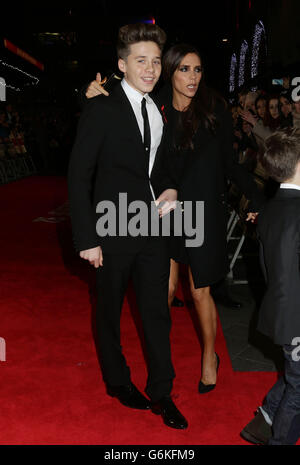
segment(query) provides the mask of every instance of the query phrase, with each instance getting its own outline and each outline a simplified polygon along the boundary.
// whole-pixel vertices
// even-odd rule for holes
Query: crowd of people
[[[0,183],[4,183],[24,177],[36,173],[36,168],[32,157],[28,151],[28,147],[26,139],[27,134],[25,121],[20,114],[17,108],[13,107],[12,103],[8,103],[0,109]]]
[[[9,103],[0,108],[0,130],[1,156],[3,153],[17,154],[26,152],[25,144],[24,140],[25,132],[24,124],[18,110]]]
[[[267,91],[262,89],[257,90],[243,89],[238,93],[237,100],[231,104],[231,109],[234,128],[234,150],[239,162],[244,163],[250,171],[254,173],[259,185],[262,187],[267,198],[272,197],[278,187],[278,183],[271,179],[265,171],[260,162],[260,158],[263,153],[266,139],[277,130],[289,127],[300,128],[300,101],[294,101],[292,97],[293,89],[290,78],[282,78],[282,85],[277,86],[273,86],[271,91]]]
[[[300,127],[300,102],[293,101],[291,84],[286,80],[278,93],[244,90],[239,93],[237,103],[231,105],[231,114],[224,99],[204,84],[202,59],[196,47],[186,44],[175,44],[161,57],[166,38],[165,33],[157,25],[126,25],[118,31],[118,68],[125,76],[112,91],[110,97],[91,98],[106,92],[101,85],[101,76],[92,82],[86,90],[86,99],[81,115],[68,169],[68,186],[74,245],[81,258],[96,268],[97,288],[97,332],[103,377],[108,393],[128,407],[141,410],[148,409],[161,416],[167,427],[186,430],[188,422],[176,406],[171,396],[175,372],[172,364],[169,335],[171,326],[170,307],[174,299],[179,279],[179,263],[187,265],[190,289],[199,323],[203,344],[201,370],[197,393],[204,396],[216,387],[221,355],[216,353],[217,311],[211,291],[212,286],[223,280],[228,272],[227,243],[226,239],[228,184],[235,184],[250,202],[247,219],[255,222],[263,210],[266,197],[273,197],[281,183],[295,209],[295,216],[285,215],[295,230],[291,245],[299,235],[297,210],[299,201],[294,191],[300,190],[299,134],[296,130]],[[0,156],[4,158],[26,153],[27,140],[33,151],[39,154],[44,168],[48,168],[52,153],[58,154],[60,166],[66,166],[76,124],[68,124],[63,113],[44,112],[34,115],[28,125],[9,104],[0,115]],[[129,202],[141,201],[148,206],[155,200],[160,217],[170,213],[175,202],[192,202],[194,216],[199,199],[205,204],[203,245],[196,247],[187,246],[186,236],[166,238],[140,234],[131,238],[118,198],[121,193],[126,193]],[[268,398],[272,405],[264,404],[256,418],[243,432],[243,437],[251,442],[263,444],[296,444],[300,431],[294,421],[299,413],[299,370],[288,352],[286,377],[276,388],[276,399],[269,393]],[[133,280],[144,331],[149,361],[146,392],[150,400],[140,393],[133,383],[120,343],[120,315],[129,278]],[[95,216],[95,207],[102,201],[109,201],[120,209],[118,218],[125,221],[126,234],[99,235],[95,225],[102,221],[104,212],[97,210],[103,216]],[[278,311],[281,323],[280,330],[273,334],[268,317],[261,323],[260,331],[274,337],[274,341],[282,346],[284,351],[291,348],[290,335],[300,324],[300,318],[296,316],[291,330],[281,314],[285,308],[284,304]],[[266,231],[273,220],[272,215],[264,215],[262,237],[266,241]],[[166,85],[157,94],[152,93],[162,71]],[[285,169],[286,158],[278,159],[279,148],[290,159],[288,175]],[[279,244],[286,236],[279,223],[276,227]],[[281,272],[268,254],[266,261],[276,268],[276,280]],[[278,130],[288,128],[295,132],[278,135]],[[284,218],[286,202],[281,213]],[[295,391],[289,393],[292,383]],[[286,285],[282,293],[289,292]],[[273,132],[276,137],[270,142]],[[282,259],[283,266],[289,265]]]
[[[3,102],[0,107],[0,182],[3,183],[36,173],[45,174],[66,174],[69,157],[75,134],[77,121],[77,117],[76,112],[70,112],[70,110],[47,104],[40,106],[31,106],[30,108],[23,104]],[[26,166],[21,165],[20,159],[26,162]]]

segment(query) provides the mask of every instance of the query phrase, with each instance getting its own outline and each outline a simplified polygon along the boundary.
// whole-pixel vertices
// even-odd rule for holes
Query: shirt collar
[[[144,94],[141,93],[135,89],[129,84],[128,83],[124,77],[121,82],[122,87],[128,97],[129,98],[135,101],[139,104],[141,104],[142,99],[145,98],[147,103],[152,103],[152,101],[148,93]]]
[[[281,183],[280,186],[280,188],[291,189],[293,189],[300,190],[300,186],[296,184],[288,183]]]

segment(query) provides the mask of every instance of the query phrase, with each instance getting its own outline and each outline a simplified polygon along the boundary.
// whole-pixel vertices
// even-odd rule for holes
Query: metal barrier
[[[37,170],[34,162],[32,156],[28,153],[23,145],[18,151],[12,142],[10,142],[5,144],[0,142],[0,179],[1,185],[18,179],[36,174]]]

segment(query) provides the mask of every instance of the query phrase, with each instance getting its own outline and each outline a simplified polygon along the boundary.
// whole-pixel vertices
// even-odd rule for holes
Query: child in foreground
[[[300,128],[289,128],[273,133],[266,141],[266,149],[261,162],[269,176],[281,183],[276,195],[263,207],[258,217],[258,233],[260,244],[260,260],[267,286],[259,313],[258,330],[272,339],[274,343],[282,347],[285,361],[284,373],[267,394],[262,406],[258,408],[256,415],[241,432],[241,436],[248,441],[257,444],[280,445],[295,445],[300,435],[300,265],[299,261],[300,241]]]

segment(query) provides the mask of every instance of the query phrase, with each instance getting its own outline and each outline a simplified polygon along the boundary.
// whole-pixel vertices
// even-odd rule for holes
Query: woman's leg
[[[170,272],[169,283],[168,304],[170,309],[175,295],[178,285],[179,275],[179,263],[175,262],[172,258],[170,261]]]
[[[193,278],[189,266],[189,274],[190,288],[198,318],[200,325],[201,333],[203,342],[202,369],[201,381],[205,384],[216,384],[217,372],[216,374],[217,365],[217,361],[215,353],[215,344],[217,324],[217,313],[215,305],[210,293],[210,287],[195,288]]]

